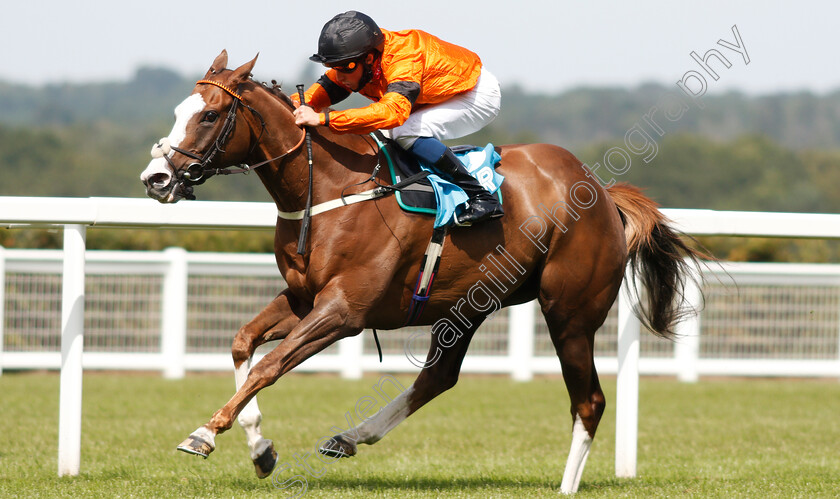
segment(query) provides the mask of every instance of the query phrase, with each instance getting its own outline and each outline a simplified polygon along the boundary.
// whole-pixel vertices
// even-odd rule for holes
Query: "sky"
[[[0,81],[40,85],[49,83],[123,81],[131,78],[139,66],[166,67],[186,76],[201,76],[222,49],[228,49],[232,68],[260,55],[253,74],[260,80],[276,79],[288,85],[312,81],[293,81],[305,74],[319,74],[321,67],[307,59],[317,48],[317,38],[324,23],[337,13],[355,9],[370,15],[385,30],[420,29],[475,51],[505,87],[516,84],[531,92],[554,93],[580,86],[636,86],[647,81],[671,86],[682,80],[697,93],[702,89],[700,79],[684,78],[694,70],[704,78],[708,94],[736,90],[755,95],[806,90],[822,94],[840,88],[840,67],[838,63],[840,3],[826,0],[768,1],[705,0],[701,2],[646,0],[635,1],[493,0],[461,2],[434,0],[400,2],[379,0],[295,2],[261,0],[219,1],[144,0],[129,2],[110,0],[42,1],[3,0],[0,17]],[[690,56],[693,51],[717,75],[717,81]],[[744,47],[745,55],[718,43]],[[741,36],[739,45],[734,30]]]

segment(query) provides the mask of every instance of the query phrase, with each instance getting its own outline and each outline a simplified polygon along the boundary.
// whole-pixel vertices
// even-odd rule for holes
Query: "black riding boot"
[[[443,156],[433,165],[435,169],[446,175],[469,196],[466,207],[460,214],[456,214],[455,219],[456,225],[467,226],[483,221],[502,217],[505,213],[496,195],[491,194],[471,175],[456,155],[447,147]]]

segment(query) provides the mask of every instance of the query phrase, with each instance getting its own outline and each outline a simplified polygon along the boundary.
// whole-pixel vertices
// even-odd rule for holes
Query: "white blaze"
[[[171,146],[178,147],[186,137],[187,133],[187,126],[191,119],[205,108],[206,104],[201,95],[197,93],[191,95],[187,98],[175,108],[175,116],[176,120],[172,130],[168,137],[168,141]],[[171,175],[166,160],[161,157],[152,160],[141,175],[141,180],[144,181],[153,175],[160,173],[167,175],[167,179]],[[170,157],[175,152],[169,152]]]

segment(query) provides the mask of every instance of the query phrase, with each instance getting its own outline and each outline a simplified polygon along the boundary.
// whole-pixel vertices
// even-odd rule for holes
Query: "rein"
[[[298,142],[282,154],[253,165],[242,164],[239,168],[228,167],[214,168],[209,165],[219,152],[226,152],[223,148],[234,128],[238,108],[240,104],[253,113],[261,121],[261,131],[249,154],[254,150],[266,128],[266,124],[260,113],[245,102],[241,94],[229,87],[216,81],[204,79],[195,83],[216,86],[235,98],[229,110],[222,128],[211,149],[202,156],[170,144],[167,138],[162,139],[152,148],[152,157],[163,157],[176,173],[176,179],[184,185],[185,197],[194,201],[192,186],[201,184],[214,175],[227,175],[241,173],[248,174],[252,170],[269,163],[283,159],[298,150],[306,141],[307,134],[304,129]],[[379,187],[363,192],[345,196],[313,206],[311,206],[311,197],[306,209],[293,212],[278,211],[278,217],[287,220],[300,220],[341,207],[390,195],[404,187],[414,183],[427,176],[429,172],[424,171],[407,178],[394,185],[382,185],[375,181],[376,173],[380,167],[378,163],[376,169],[366,182],[374,181]],[[182,170],[177,170],[169,155],[172,150],[197,161]],[[382,150],[382,143],[372,134],[377,145]]]
[[[380,184],[376,179],[377,173],[381,167],[381,163],[377,163],[372,174],[367,180],[345,187],[340,197],[311,206],[309,215],[313,216],[356,203],[372,200],[387,196],[399,191],[406,187],[415,183],[428,176],[430,172],[425,170],[404,179],[396,184],[390,185]],[[306,215],[306,209],[295,211],[286,211],[278,210],[278,217],[287,220],[303,220]],[[354,186],[366,184],[373,181],[378,187],[354,194],[345,195],[344,190]],[[375,133],[370,134],[380,151],[384,151],[382,142],[378,139]]]
[[[226,175],[242,173],[247,174],[252,170],[269,163],[280,160],[293,153],[303,145],[306,133],[302,134],[301,139],[292,147],[282,154],[254,165],[242,164],[239,168],[227,167],[216,168],[209,165],[219,152],[225,153],[224,146],[234,129],[236,120],[236,114],[240,104],[246,108],[261,121],[261,129],[259,135],[248,153],[249,157],[259,143],[267,125],[261,114],[255,109],[247,104],[239,93],[227,86],[211,80],[199,80],[196,84],[207,84],[215,86],[223,90],[234,98],[218,136],[209,150],[203,156],[169,144],[168,139],[164,138],[153,147],[151,156],[164,158],[173,170],[178,181],[185,186],[186,199],[196,199],[192,192],[192,186],[201,184],[214,175]],[[172,161],[170,155],[171,150],[198,161],[189,165],[184,170],[178,170]]]

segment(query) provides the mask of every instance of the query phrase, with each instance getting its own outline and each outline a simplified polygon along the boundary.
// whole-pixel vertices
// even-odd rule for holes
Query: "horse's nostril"
[[[167,173],[156,173],[145,179],[144,183],[148,186],[158,188],[165,187],[169,183],[170,177]]]

